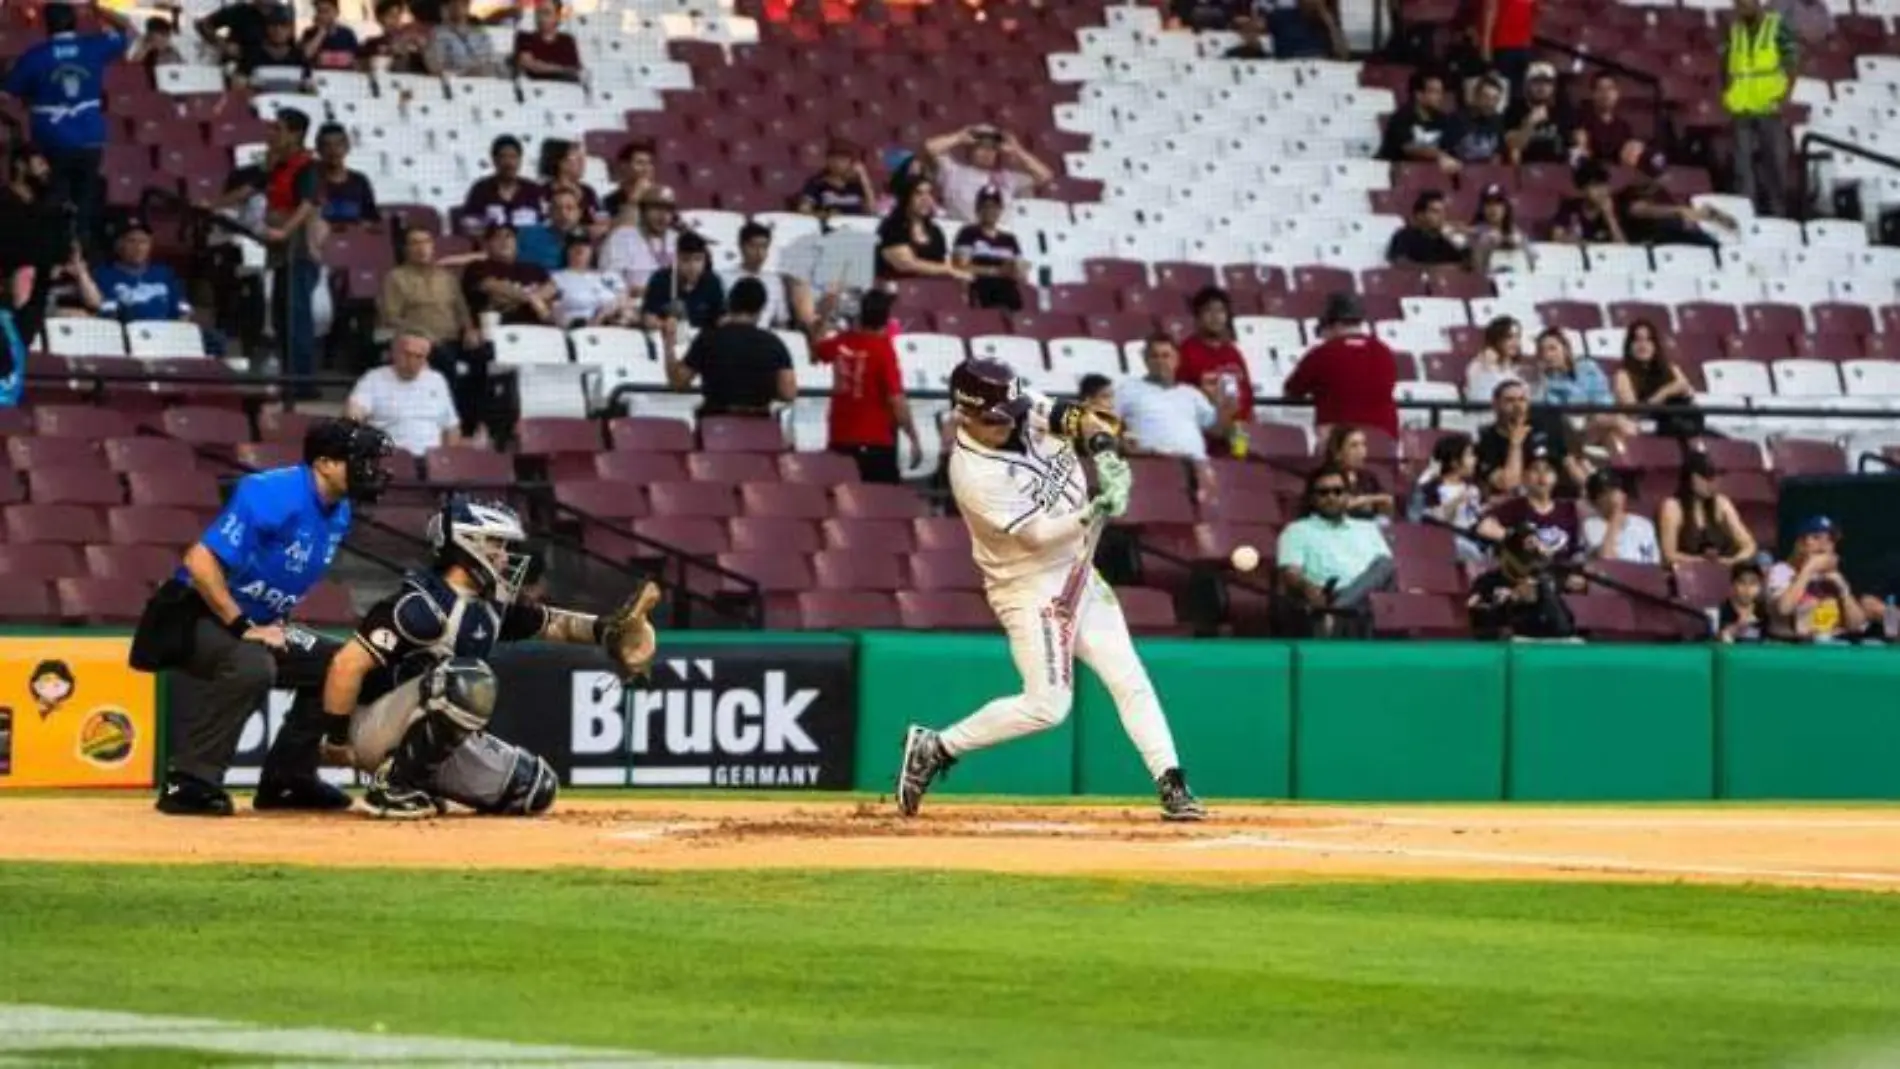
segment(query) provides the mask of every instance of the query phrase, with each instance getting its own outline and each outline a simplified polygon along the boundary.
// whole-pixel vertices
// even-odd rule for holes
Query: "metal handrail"
[[[1560,53],[1582,62],[1590,64],[1647,86],[1652,92],[1651,109],[1657,135],[1674,134],[1668,120],[1669,105],[1664,100],[1663,79],[1655,74],[1543,35],[1533,35],[1533,43],[1539,48]]]
[[[1805,194],[1813,192],[1806,188],[1808,180],[1808,163],[1829,159],[1828,154],[1812,152],[1811,146],[1817,144],[1900,171],[1900,159],[1867,148],[1830,135],[1811,131],[1804,132],[1798,143],[1797,157],[1802,163],[1801,173]],[[1805,195],[1800,198],[1800,217],[1804,222],[1810,218],[1812,197]]]
[[[644,546],[653,547],[664,559],[663,572],[669,564],[677,573],[671,585],[679,600],[704,604],[722,616],[729,616],[714,597],[703,595],[691,587],[687,577],[696,570],[742,586],[747,608],[746,624],[754,630],[764,627],[764,604],[762,588],[755,579],[725,567],[709,556],[693,553],[611,522],[586,511],[556,500],[550,500],[553,515],[578,521],[582,527],[594,526]],[[592,558],[632,574],[636,570],[578,545],[572,547]]]

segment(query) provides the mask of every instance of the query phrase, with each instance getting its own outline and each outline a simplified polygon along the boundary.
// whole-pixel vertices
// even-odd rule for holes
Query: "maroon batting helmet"
[[[950,379],[951,397],[958,413],[995,426],[1015,423],[1022,413],[1022,397],[1017,375],[1008,365],[994,359],[970,358],[956,367]]]

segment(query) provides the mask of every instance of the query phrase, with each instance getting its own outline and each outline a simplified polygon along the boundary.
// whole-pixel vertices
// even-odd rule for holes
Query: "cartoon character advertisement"
[[[109,787],[149,787],[153,784],[156,732],[156,689],[153,676],[132,671],[127,665],[127,638],[71,638],[49,635],[30,637],[0,637],[0,788]]]

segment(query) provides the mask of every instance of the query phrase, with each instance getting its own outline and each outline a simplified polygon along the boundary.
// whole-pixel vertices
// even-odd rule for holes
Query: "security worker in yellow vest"
[[[1725,51],[1726,72],[1723,102],[1733,121],[1737,193],[1756,203],[1759,209],[1770,215],[1786,215],[1791,149],[1788,130],[1780,112],[1796,77],[1798,59],[1796,38],[1779,13],[1764,10],[1762,0],[1735,0],[1735,16]]]

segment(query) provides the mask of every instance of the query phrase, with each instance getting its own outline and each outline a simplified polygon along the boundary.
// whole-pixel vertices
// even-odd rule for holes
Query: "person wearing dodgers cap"
[[[1869,614],[1841,571],[1837,549],[1840,533],[1832,519],[1824,515],[1812,515],[1802,520],[1794,530],[1793,550],[1788,560],[1774,565],[1769,572],[1767,582],[1770,610],[1777,630],[1798,640],[1824,642],[1859,636],[1867,629]]]

